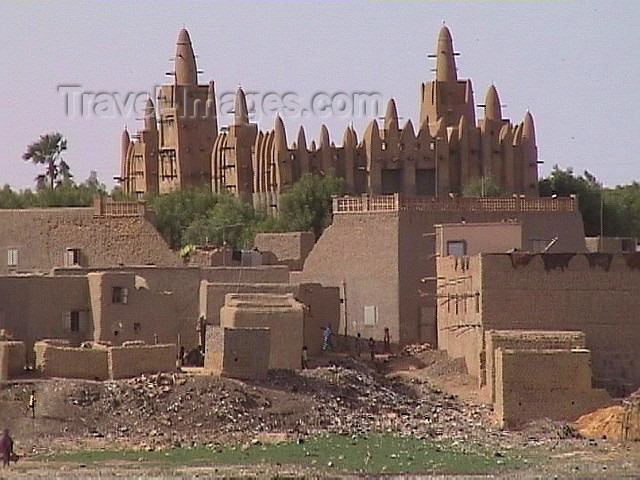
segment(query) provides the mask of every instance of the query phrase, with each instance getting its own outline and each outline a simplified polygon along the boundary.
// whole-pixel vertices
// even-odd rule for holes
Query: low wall
[[[592,389],[591,382],[590,352],[586,349],[572,350],[508,350],[496,349],[496,399],[494,407],[500,427],[515,428],[520,427],[532,421],[545,418],[562,421],[573,421],[582,415],[610,403],[611,399],[605,390]]]
[[[132,345],[109,348],[108,364],[109,378],[114,379],[125,378],[138,376],[144,373],[171,372],[176,370],[176,366],[177,350],[175,345],[171,344],[165,344],[163,345]]]
[[[0,380],[8,380],[20,376],[24,371],[26,360],[26,347],[24,342],[16,341],[0,341]]]
[[[101,380],[134,377],[144,373],[155,373],[161,371],[174,371],[176,367],[176,345],[141,345],[137,344],[118,347],[110,347],[93,344],[91,348],[76,348],[65,345],[61,342],[42,341],[35,344],[36,362],[36,368],[41,371],[43,375],[50,377],[75,378]]]
[[[495,357],[497,349],[508,350],[569,350],[586,348],[586,335],[579,331],[541,331],[519,330],[490,330],[485,332],[485,344],[484,355],[486,368],[481,368],[480,387],[486,387],[486,397],[492,404],[495,400]]]
[[[268,371],[270,348],[270,330],[266,328],[235,328],[211,327],[207,332],[205,360],[204,367],[207,372],[224,376],[241,379],[257,379],[266,378]]]
[[[266,327],[270,329],[271,334],[269,362],[269,369],[301,369],[301,364],[300,360],[303,343],[303,322],[304,308],[303,304],[295,300],[293,295],[247,294],[227,294],[225,304],[221,311],[221,327]]]
[[[63,345],[59,342],[40,341],[35,343],[34,349],[36,354],[36,367],[44,375],[50,377],[77,378],[85,379],[104,380],[109,379],[108,356],[108,351],[106,347],[84,348],[77,348]]]

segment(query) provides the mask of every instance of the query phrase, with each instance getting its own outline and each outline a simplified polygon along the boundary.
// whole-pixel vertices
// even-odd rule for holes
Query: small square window
[[[18,249],[11,248],[13,249],[7,249],[7,265],[10,267],[18,267],[19,253]]]
[[[456,240],[454,241],[447,241],[447,255],[450,256],[460,257],[466,255],[467,249],[466,241],[462,240]]]
[[[67,248],[65,252],[64,263],[64,267],[76,266],[80,265],[81,250],[77,248]]]
[[[113,287],[112,290],[112,303],[125,304],[127,304],[128,298],[128,290],[127,288],[119,287]]]

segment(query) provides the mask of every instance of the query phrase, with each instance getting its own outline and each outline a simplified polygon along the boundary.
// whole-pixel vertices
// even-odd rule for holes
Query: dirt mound
[[[576,422],[578,431],[582,435],[588,438],[605,438],[610,440],[623,441],[627,440],[632,441],[636,441],[640,440],[640,405],[635,404],[631,405],[618,405],[600,409],[580,417]]]

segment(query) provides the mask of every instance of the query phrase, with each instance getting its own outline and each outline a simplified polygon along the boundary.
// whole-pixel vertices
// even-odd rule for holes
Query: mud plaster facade
[[[267,376],[269,365],[271,337],[271,332],[269,328],[235,328],[211,327],[207,331],[204,368],[209,373],[240,379],[262,379]]]
[[[53,267],[74,266],[99,268],[120,265],[139,265],[178,266],[183,262],[168,246],[154,226],[151,213],[146,210],[142,204],[133,203],[115,204],[104,200],[92,208],[57,208],[14,210],[0,210],[0,275],[25,272],[49,272]]]
[[[607,405],[611,400],[606,391],[592,388],[590,361],[590,352],[584,349],[564,350],[508,350],[497,349],[496,354],[496,401],[494,406],[499,424],[503,427],[517,427],[536,419],[551,418],[555,420],[573,421],[584,414]]]
[[[293,295],[257,294],[226,294],[225,303],[220,312],[220,326],[228,328],[267,327],[270,331],[270,346],[269,369],[301,369],[301,355],[303,343],[303,315],[304,305],[294,299]]]
[[[453,358],[465,358],[469,372],[480,379],[483,369],[483,353],[486,349],[484,332],[490,330],[517,330],[582,331],[585,335],[585,347],[591,351],[594,385],[606,389],[614,395],[626,394],[640,387],[640,359],[637,347],[640,337],[640,331],[637,327],[637,313],[640,309],[640,260],[637,254],[522,254],[485,254],[464,258],[444,257],[438,259],[438,301],[438,334],[439,348],[446,350]]]
[[[274,254],[278,264],[287,265],[291,270],[296,271],[302,270],[305,260],[313,248],[315,243],[315,237],[313,233],[309,232],[289,232],[287,233],[258,233],[255,238],[254,244],[257,249],[262,252],[270,252]]]
[[[116,267],[108,269],[98,269],[98,271],[107,273],[122,272],[133,275],[139,279],[148,288],[147,292],[153,292],[158,295],[165,295],[168,301],[174,302],[171,308],[173,319],[170,326],[173,333],[176,324],[181,342],[174,337],[167,341],[178,343],[188,350],[197,347],[200,343],[197,327],[200,314],[200,281],[206,281],[232,284],[251,283],[269,284],[274,283],[289,283],[289,269],[285,266],[245,267],[241,268],[229,267],[214,267],[210,268],[188,267],[174,267],[132,266],[130,267]],[[84,276],[95,271],[91,269],[75,268],[60,268],[53,271],[54,276],[67,276],[71,275]],[[146,315],[144,318],[151,321]]]
[[[461,251],[463,255],[474,255],[480,253],[503,253],[514,249],[521,250],[524,242],[522,224],[512,221],[476,223],[458,223],[435,225],[436,249],[436,255],[440,256],[453,255]]]
[[[244,91],[239,87],[235,100],[233,124],[218,130],[215,82],[199,85],[195,55],[188,31],[181,29],[176,44],[174,82],[160,87],[156,104],[149,98],[145,111],[143,128],[131,138],[126,128],[121,137],[121,162],[120,183],[125,192],[141,196],[147,193],[164,193],[180,189],[197,187],[208,188],[216,192],[231,192],[253,200],[255,204],[277,209],[280,194],[305,174],[335,175],[344,179],[347,193],[427,195],[447,195],[451,192],[460,193],[469,182],[491,175],[505,192],[535,197],[538,193],[538,154],[533,116],[527,111],[522,122],[516,123],[504,117],[496,86],[490,86],[486,93],[483,119],[476,121],[475,114],[476,101],[471,80],[458,78],[452,38],[448,28],[443,26],[437,38],[435,78],[420,85],[420,118],[401,122],[394,99],[389,101],[382,126],[376,119],[371,120],[360,140],[352,126],[345,129],[340,147],[331,141],[327,127],[322,125],[318,140],[309,142],[301,125],[294,142],[288,142],[283,120],[277,115],[273,130],[261,131],[251,122]]]
[[[200,316],[205,318],[207,325],[220,326],[220,310],[224,305],[226,293],[248,293],[292,294],[296,300],[304,304],[303,333],[303,342],[308,348],[309,355],[315,355],[321,352],[321,328],[330,325],[333,331],[337,332],[340,319],[340,293],[338,287],[324,287],[319,284],[310,283],[300,284],[285,284],[273,283],[269,284],[249,283],[219,283],[202,281],[200,287]]]
[[[582,221],[575,198],[551,199],[489,198],[482,199],[460,198],[436,198],[424,199],[396,195],[377,197],[343,197],[335,200],[333,223],[325,230],[306,260],[303,271],[295,276],[296,282],[318,282],[326,286],[340,287],[343,300],[339,332],[354,336],[359,332],[364,337],[382,340],[385,327],[389,328],[392,342],[404,344],[421,341],[437,346],[436,315],[436,299],[435,224],[460,222],[463,218],[468,222],[501,222],[510,218],[522,224],[523,248],[530,249],[535,241],[549,241],[556,236],[560,237],[550,251],[557,252],[585,252],[585,247]]]

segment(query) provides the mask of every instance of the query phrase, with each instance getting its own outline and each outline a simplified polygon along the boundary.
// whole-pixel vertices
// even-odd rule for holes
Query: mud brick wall
[[[125,378],[138,376],[144,373],[171,372],[176,370],[177,349],[174,344],[167,344],[163,345],[133,345],[118,347],[109,347],[108,364],[109,378],[114,379]]]
[[[33,346],[36,341],[48,338],[64,338],[75,344],[94,338],[90,312],[90,297],[86,278],[75,276],[58,276],[54,277],[21,275],[0,277],[0,328],[5,328],[13,334],[14,339],[25,342],[30,363],[34,363]],[[88,318],[81,323],[79,332],[70,332],[66,319],[70,311],[81,311]]]
[[[446,351],[450,358],[464,358],[469,374],[479,379],[484,369],[483,354],[483,321],[481,297],[480,256],[456,258],[448,256],[437,258],[437,277],[429,281],[426,286],[437,283],[438,319],[437,327],[438,335],[438,348]]]
[[[486,386],[485,393],[491,403],[495,402],[495,357],[497,349],[506,350],[569,350],[586,348],[586,338],[584,332],[572,331],[551,331],[499,330],[501,331],[491,330],[485,332],[485,347],[486,369],[481,372],[480,387]]]
[[[19,376],[24,373],[24,369],[26,361],[26,347],[24,342],[14,341],[0,341],[0,380],[8,380]]]
[[[574,256],[536,255],[525,265],[513,266],[510,255],[482,255],[482,293],[481,300],[484,329],[507,330],[521,329],[530,330],[576,330],[585,332],[587,348],[592,352],[592,365],[596,385],[605,387],[615,394],[628,393],[640,387],[640,329],[637,324],[640,310],[640,269],[634,267],[634,255],[619,255],[579,254]]]
[[[108,357],[108,350],[105,348],[76,348],[42,341],[36,343],[34,348],[36,355],[36,368],[40,370],[44,376],[53,377],[72,378],[104,380],[109,378]]]
[[[289,232],[287,233],[258,233],[255,238],[255,247],[262,252],[270,252],[274,253],[277,259],[278,263],[288,265],[291,270],[301,270],[308,255],[313,248],[315,241],[314,233],[308,232]]]
[[[494,407],[500,427],[518,428],[534,420],[546,418],[564,421],[573,421],[583,414],[608,404],[611,400],[605,390],[592,389],[591,384],[590,351],[585,350],[507,350],[497,349],[496,354],[496,399]]]
[[[228,294],[225,301],[225,305],[221,310],[221,327],[265,327],[270,329],[271,334],[269,364],[269,369],[301,369],[301,361],[300,361],[303,343],[303,325],[304,305],[294,300],[293,295],[249,294]]]
[[[211,373],[239,379],[261,379],[267,376],[269,365],[271,334],[269,328],[235,328],[211,327],[207,332],[207,337],[205,359],[205,370]]]

